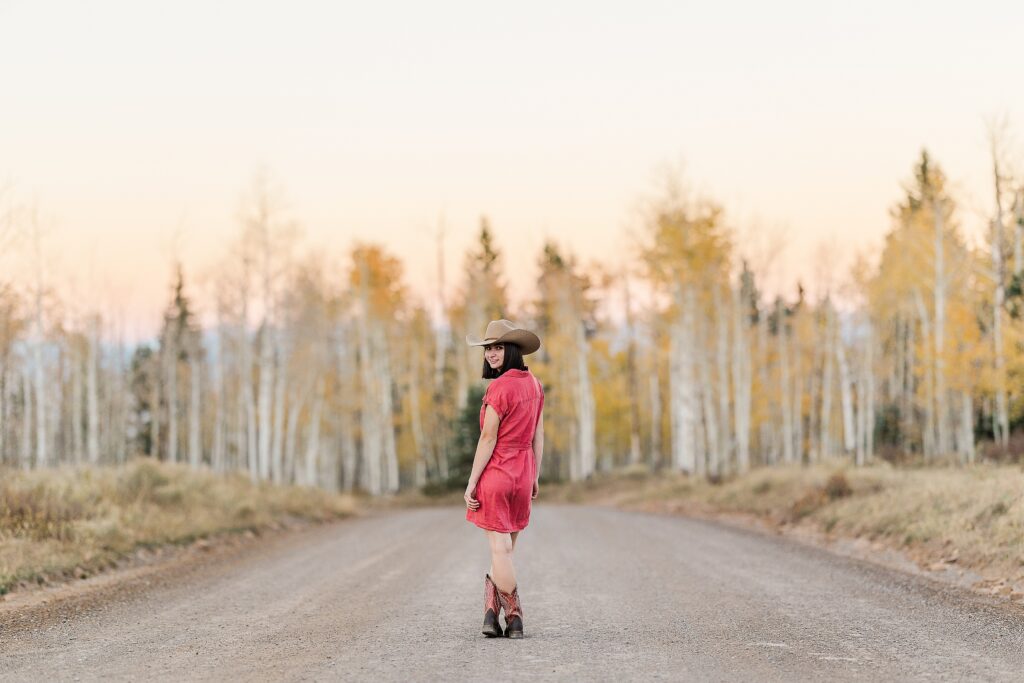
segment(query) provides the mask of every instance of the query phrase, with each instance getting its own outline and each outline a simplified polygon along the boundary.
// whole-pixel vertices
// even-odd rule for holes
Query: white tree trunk
[[[293,394],[288,402],[288,415],[286,419],[283,472],[283,478],[286,483],[296,483],[296,458],[298,435],[298,422],[306,402],[306,389]]]
[[[83,376],[83,372],[88,363],[88,353],[85,358],[78,357],[76,345],[72,345],[68,350],[71,357],[71,380],[72,384],[70,412],[71,416],[71,433],[73,462],[77,465],[81,464],[85,458],[85,437],[86,404]]]
[[[455,360],[456,358],[456,384],[455,388],[456,396],[456,408],[457,412],[461,412],[467,405],[467,395],[469,383],[469,376],[467,370],[467,351],[456,345]]]
[[[935,363],[924,357],[923,362],[925,370],[924,384],[925,392],[925,421],[923,429],[923,450],[926,461],[936,457],[936,450],[935,389]],[[933,337],[932,326],[920,291],[915,289],[914,298],[921,324],[923,338],[926,342]]]
[[[991,226],[992,232],[991,240],[993,269],[995,280],[995,294],[993,302],[993,318],[994,360],[996,387],[995,396],[996,402],[993,429],[995,441],[1004,448],[1008,445],[1009,431],[1006,380],[1006,364],[1003,334],[1003,309],[1005,305],[1005,258],[1003,249],[1004,233],[1002,203],[1002,173],[999,167],[997,140],[993,136],[992,147],[996,214]]]
[[[951,417],[947,402],[947,397],[944,348],[945,341],[946,293],[947,288],[945,265],[944,232],[942,209],[938,201],[932,199],[932,207],[934,216],[935,248],[934,315],[935,319],[934,342],[934,365],[938,450],[939,454],[943,457],[950,455],[952,438],[950,421]]]
[[[697,400],[694,373],[694,337],[693,332],[694,312],[690,304],[689,291],[684,295],[681,284],[675,284],[675,299],[678,316],[671,326],[670,349],[670,386],[672,442],[672,467],[688,474],[695,474],[696,460],[696,442]]]
[[[903,317],[903,335],[900,346],[905,364],[901,366],[902,370],[901,387],[902,395],[901,399],[902,429],[904,436],[903,448],[907,450],[911,448],[911,435],[915,429],[916,407],[914,379],[917,373],[915,335],[917,328],[913,321],[907,317]]]
[[[712,475],[721,475],[731,469],[732,441],[730,407],[729,347],[728,324],[728,314],[718,285],[714,285],[715,309],[714,313],[717,332],[716,361],[718,405],[717,418],[718,422],[717,451],[715,467],[712,471]]]
[[[8,436],[7,431],[12,427],[10,419],[10,408],[11,402],[8,398],[9,387],[8,385],[9,379],[8,364],[0,361],[0,461],[5,463],[8,462],[7,454]]]
[[[589,345],[585,337],[584,323],[579,319],[575,324],[576,372],[576,402],[578,414],[578,446],[582,465],[581,478],[587,479],[594,473],[596,465],[596,415],[595,402],[590,379],[589,364]]]
[[[20,460],[22,469],[29,470],[32,465],[33,404],[34,400],[32,387],[31,370],[28,364],[24,364],[22,368],[22,392],[23,396],[22,413],[22,427],[20,433],[21,438],[20,449]]]
[[[976,456],[974,434],[974,420],[972,398],[969,391],[962,391],[960,397],[961,413],[959,423],[959,429],[958,450],[961,462],[966,463],[974,463]]]
[[[177,339],[170,338],[163,351],[163,357],[165,383],[167,390],[168,447],[167,459],[171,462],[178,462],[178,356]]]
[[[1020,277],[1024,272],[1024,188],[1016,192],[1014,206],[1014,274]]]
[[[32,346],[33,356],[33,373],[35,386],[33,392],[35,411],[35,467],[46,467],[49,463],[47,444],[47,425],[48,413],[47,408],[48,394],[46,390],[42,348],[42,341],[38,341]]]
[[[247,328],[243,326],[241,340],[242,346],[241,357],[242,399],[245,412],[246,438],[245,437],[246,458],[251,480],[256,483],[260,478],[257,433],[257,417],[255,391],[253,384],[251,354]]]
[[[271,452],[271,474],[273,482],[279,484],[283,482],[283,458],[285,407],[285,400],[287,388],[287,377],[286,372],[287,366],[285,346],[283,338],[287,331],[283,330],[275,334],[275,366],[276,364],[273,415],[273,434]]]
[[[414,447],[416,451],[416,463],[414,485],[418,488],[427,483],[427,469],[430,459],[422,422],[422,417],[420,409],[420,383],[419,379],[420,367],[420,357],[415,346],[410,344],[408,348],[411,355],[409,392],[410,406],[410,420]]]
[[[698,444],[696,464],[696,473],[701,476],[718,474],[719,461],[718,457],[720,452],[718,418],[715,407],[714,394],[715,385],[711,376],[712,361],[709,340],[708,320],[699,312],[695,317],[696,321],[692,356],[695,362],[699,382],[697,386],[703,419],[699,426],[699,431],[703,431],[703,438],[698,438]]]
[[[745,298],[741,283],[733,291],[733,328],[732,365],[735,407],[734,412],[734,425],[736,441],[736,471],[741,474],[748,472],[750,465],[750,442],[752,379],[750,349],[750,324],[749,317],[744,309]]]
[[[874,393],[873,374],[873,341],[870,323],[868,323],[861,344],[861,351],[858,365],[857,390],[857,407],[858,417],[857,426],[858,436],[856,448],[856,465],[863,466],[873,458]]]
[[[304,483],[308,486],[315,486],[319,483],[318,470],[320,447],[320,427],[324,402],[324,383],[321,378],[317,382],[311,414],[306,445]]]
[[[343,413],[340,417],[342,426],[341,447],[343,490],[349,493],[353,490],[356,478],[356,472],[358,464],[356,444],[354,434],[354,426],[351,414]]]
[[[456,406],[457,412],[461,412],[467,405],[467,394],[470,386],[481,381],[480,373],[482,368],[482,355],[478,347],[470,347],[463,343],[455,343],[458,350],[457,356],[460,360],[457,367]],[[466,323],[473,334],[478,334],[477,330],[483,330],[487,323],[485,316],[478,299],[470,294],[466,306]]]
[[[662,421],[661,390],[657,362],[654,362],[653,371],[649,378],[650,417],[651,421],[650,448],[650,463],[652,468],[659,468],[662,464]]]
[[[269,480],[272,431],[272,403],[273,389],[275,380],[273,350],[275,332],[270,325],[269,320],[265,317],[263,323],[260,341],[258,392],[258,457],[259,479],[264,480]]]
[[[189,436],[188,457],[190,466],[194,469],[198,468],[202,462],[201,417],[201,397],[202,387],[201,366],[198,356],[198,349],[192,347],[189,351],[189,372],[190,392],[189,415]]]
[[[785,343],[791,352],[792,362],[792,405],[791,409],[793,433],[793,452],[795,462],[804,462],[804,436],[803,396],[805,383],[802,370],[802,356],[800,351],[796,329],[791,333]]]
[[[757,326],[757,344],[760,390],[760,403],[763,407],[767,418],[760,421],[760,446],[762,453],[762,461],[766,464],[776,464],[779,458],[779,443],[777,426],[781,419],[775,419],[778,412],[777,407],[769,392],[772,386],[770,368],[770,347],[768,323],[768,317],[763,315],[759,319]]]
[[[213,383],[214,397],[213,395],[214,411],[213,438],[211,461],[212,467],[215,472],[225,472],[225,434],[226,430],[225,417],[225,397],[223,329],[219,316],[214,339],[215,350],[212,360]]]
[[[35,409],[35,467],[46,467],[49,463],[47,417],[48,395],[45,378],[44,356],[45,334],[43,301],[45,289],[45,284],[43,271],[44,261],[42,250],[42,236],[36,213],[33,211],[30,231],[31,245],[33,250],[34,282],[33,294],[32,341],[30,345],[34,383],[33,394]]]
[[[399,488],[399,470],[393,421],[392,376],[390,365],[390,356],[387,345],[387,341],[383,325],[377,324],[375,331],[377,370],[376,374],[379,384],[377,395],[379,402],[382,447],[383,467],[385,475],[384,485],[387,493],[397,492]]]
[[[98,378],[99,370],[99,357],[100,333],[97,322],[94,318],[90,325],[88,338],[87,381],[86,385],[88,422],[87,427],[87,451],[90,464],[95,465],[99,463],[100,453],[99,384]]]
[[[377,367],[374,357],[374,350],[371,345],[368,295],[366,291],[367,273],[365,264],[361,264],[362,275],[360,288],[361,310],[357,320],[359,344],[359,362],[361,374],[362,398],[361,422],[362,486],[370,495],[380,495],[384,490],[384,485],[382,468],[383,460],[379,405]]]
[[[624,303],[626,316],[627,348],[627,366],[629,394],[630,424],[630,449],[627,464],[636,465],[641,462],[640,409],[639,411],[640,395],[638,386],[636,352],[636,335],[635,322],[632,311],[629,283],[628,277],[623,276]]]
[[[355,485],[358,465],[358,452],[355,439],[356,429],[353,406],[343,398],[339,409],[340,440],[343,490],[352,491]],[[351,327],[343,321],[340,325],[337,353],[339,391],[343,397],[355,394],[356,379],[353,364],[354,357],[351,341]],[[447,468],[443,477],[447,478]]]
[[[161,428],[163,415],[161,406],[164,392],[163,382],[164,372],[162,350],[150,362],[157,364],[154,370],[155,377],[151,389],[151,429],[150,456],[159,460],[161,449]]]
[[[847,360],[844,341],[839,337],[836,346],[836,355],[839,371],[841,404],[843,419],[843,440],[844,452],[848,454],[853,453],[856,446],[856,434],[854,416],[852,373]]]
[[[127,459],[129,436],[129,426],[131,406],[128,394],[128,387],[126,379],[129,364],[123,339],[123,331],[119,329],[118,336],[116,368],[118,380],[117,387],[120,398],[117,408],[119,427],[116,432],[115,441],[112,447],[115,454],[116,463],[123,465]]]
[[[836,333],[835,310],[830,301],[826,301],[826,320],[823,361],[823,373],[821,393],[821,411],[819,423],[820,428],[819,443],[819,457],[832,457],[834,449],[831,434],[831,422],[834,364],[833,360],[835,355],[834,348],[836,344]]]
[[[781,373],[779,398],[782,414],[783,461],[790,464],[795,461],[794,445],[793,404],[792,380],[790,374],[789,343],[788,325],[785,318],[785,309],[780,299],[776,304],[777,326],[777,342]]]
[[[875,396],[876,392],[874,366],[874,347],[875,343],[873,326],[869,320],[867,326],[866,350],[867,412],[868,418],[866,455],[869,462],[874,459],[874,428],[876,416],[875,411]]]

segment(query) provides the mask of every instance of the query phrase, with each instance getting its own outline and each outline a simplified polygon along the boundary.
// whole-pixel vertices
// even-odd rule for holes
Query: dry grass
[[[945,467],[902,469],[882,464],[857,469],[840,462],[823,465],[764,468],[717,485],[673,474],[649,475],[639,470],[597,477],[591,482],[548,488],[545,498],[573,502],[602,502],[623,505],[714,511],[749,514],[782,526],[805,524],[835,536],[865,538],[906,551],[922,563],[947,562],[1006,576],[1020,576],[1024,565],[1024,470],[1015,465],[979,465],[965,468]]]
[[[186,543],[218,533],[264,529],[288,518],[327,520],[351,515],[356,507],[352,498],[309,488],[254,485],[243,474],[220,475],[140,458],[121,468],[63,468],[28,472],[13,470],[0,471],[0,595],[22,582],[42,582],[50,578],[88,575],[115,565],[116,561],[141,547]]]

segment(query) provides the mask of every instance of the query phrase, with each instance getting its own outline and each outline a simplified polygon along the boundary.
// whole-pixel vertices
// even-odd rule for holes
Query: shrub
[[[844,473],[838,472],[831,475],[827,481],[823,491],[829,500],[834,500],[848,496],[852,494],[852,490]]]
[[[144,459],[139,459],[128,465],[128,470],[124,475],[119,477],[117,484],[117,497],[123,501],[133,501],[150,499],[154,490],[169,483],[169,479],[160,469],[158,464]]]
[[[73,523],[84,515],[80,504],[70,501],[41,486],[29,489],[0,489],[0,531],[15,536],[37,540],[55,539],[60,540],[71,540],[73,536]]]

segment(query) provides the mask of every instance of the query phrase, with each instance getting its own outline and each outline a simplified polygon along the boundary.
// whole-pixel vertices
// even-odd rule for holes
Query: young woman
[[[504,633],[497,618],[501,610],[505,612],[505,637],[523,638],[522,612],[512,558],[518,534],[528,525],[532,500],[538,496],[540,467],[543,450],[543,410],[544,396],[542,386],[523,362],[523,357],[540,348],[540,339],[532,332],[518,328],[509,320],[490,321],[482,339],[470,334],[466,337],[468,345],[484,347],[483,378],[492,380],[484,394],[480,417],[481,432],[464,498],[467,506],[466,519],[484,530],[490,547],[491,567],[485,578],[485,608],[483,633],[489,637],[500,636]]]

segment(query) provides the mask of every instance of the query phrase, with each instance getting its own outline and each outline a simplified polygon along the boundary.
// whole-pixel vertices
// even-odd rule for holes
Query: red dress
[[[541,385],[528,370],[510,369],[490,383],[484,395],[480,415],[480,423],[482,429],[487,405],[491,405],[500,418],[497,438],[493,453],[480,476],[474,497],[481,503],[476,510],[467,509],[466,519],[481,528],[507,533],[523,530],[528,524],[530,515],[533,483],[537,475],[535,455],[532,448],[532,440],[544,405],[544,394]]]

